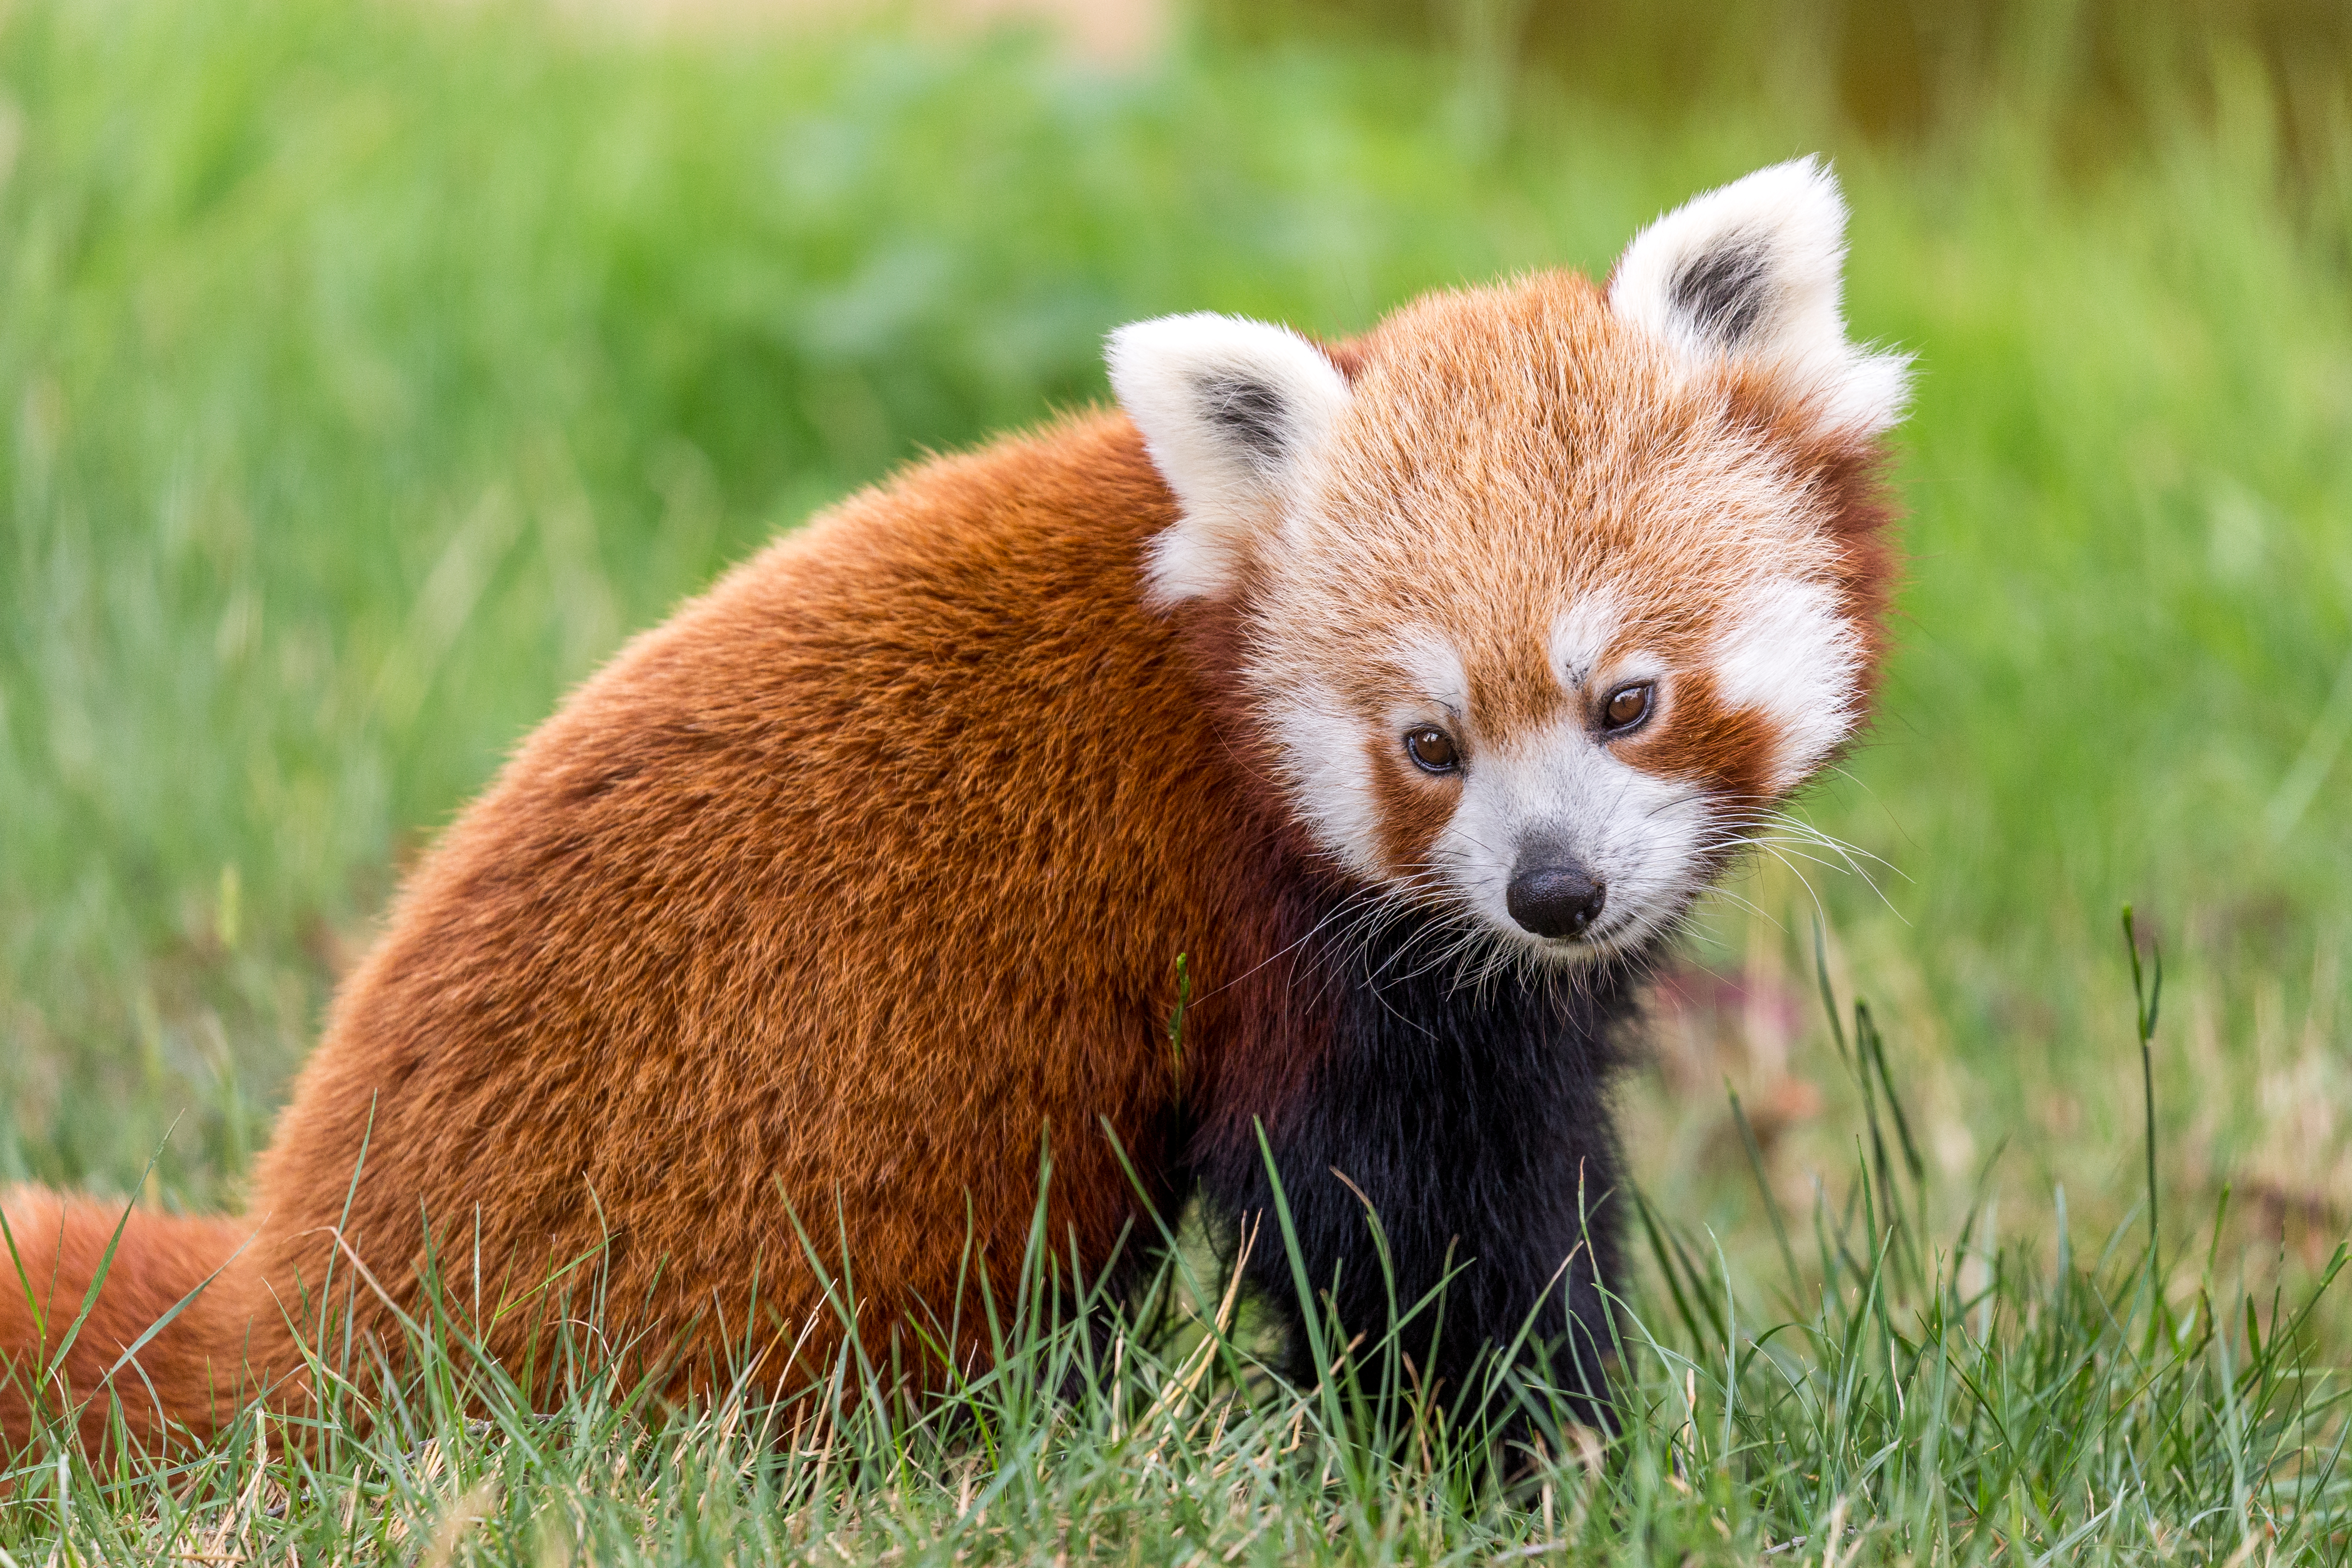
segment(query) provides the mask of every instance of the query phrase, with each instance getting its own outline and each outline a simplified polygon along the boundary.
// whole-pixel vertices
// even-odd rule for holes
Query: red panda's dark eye
[[[1611,693],[1603,707],[1602,717],[1605,727],[1612,731],[1622,731],[1639,724],[1648,716],[1652,706],[1654,688],[1650,682],[1637,682],[1620,687]]]
[[[1443,730],[1433,727],[1423,727],[1409,731],[1405,737],[1405,748],[1414,763],[1423,770],[1433,773],[1444,773],[1455,771],[1460,765],[1460,752],[1452,740]]]

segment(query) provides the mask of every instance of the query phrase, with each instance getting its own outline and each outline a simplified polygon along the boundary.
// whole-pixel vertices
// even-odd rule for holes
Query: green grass
[[[1313,1342],[1335,1375],[1300,1391],[1264,1373],[1202,1246],[1179,1247],[1135,1312],[1093,1338],[1075,1332],[1036,1256],[990,1309],[999,1352],[943,1402],[898,1398],[892,1374],[853,1344],[802,1403],[766,1402],[740,1373],[680,1406],[614,1373],[593,1308],[524,1378],[481,1355],[463,1287],[436,1283],[394,1363],[323,1333],[310,1372],[323,1399],[284,1424],[248,1419],[174,1466],[90,1462],[69,1444],[41,1441],[16,1471],[0,1538],[7,1561],[395,1563],[1229,1563],[1758,1562],[1785,1553],[1838,1563],[2339,1561],[2352,1534],[2352,1478],[2342,1469],[2344,1377],[2313,1335],[2314,1309],[2349,1255],[2341,1248],[2311,1294],[2258,1302],[2216,1273],[2222,1215],[2171,1293],[2146,1239],[2116,1234],[2092,1257],[2070,1247],[2061,1194],[2057,1254],[1994,1242],[1975,1208],[1956,1236],[1927,1231],[1930,1178],[1864,1010],[1839,1052],[1868,1093],[1867,1152],[1840,1198],[1815,1202],[1805,1263],[1783,1233],[1784,1280],[1745,1290],[1696,1236],[1644,1216],[1662,1289],[1622,1304],[1617,1320],[1620,1433],[1591,1432],[1541,1383],[1517,1382],[1527,1440],[1501,1462],[1442,1394],[1383,1405],[1362,1392],[1426,1320],[1410,1312],[1382,1340],[1340,1344],[1329,1324]],[[1175,1331],[1152,1307],[1162,1290],[1181,1305]]]
[[[2300,107],[2295,160],[2281,162],[2264,79],[2226,58],[2186,96],[2205,112],[2061,163],[2051,107],[2023,89],[1930,134],[1872,142],[1801,92],[1696,95],[1643,118],[1531,76],[1502,116],[1460,96],[1483,73],[1369,46],[1192,47],[1126,75],[1083,70],[1019,39],[952,48],[872,37],[635,43],[568,33],[499,9],[36,0],[0,18],[0,1175],[130,1193],[191,1209],[227,1204],[332,985],[410,856],[573,680],[770,533],[904,459],[1101,395],[1100,333],[1137,315],[1214,307],[1344,333],[1421,289],[1559,262],[1601,271],[1638,224],[1694,190],[1801,150],[1833,153],[1855,209],[1852,319],[1920,356],[1920,399],[1901,440],[1913,574],[1876,737],[1808,806],[1821,825],[1887,862],[1876,883],[1800,863],[1829,918],[1832,977],[1875,999],[1929,1194],[1901,1289],[1864,1289],[1875,1228],[1843,1206],[1870,1104],[1817,1019],[1809,889],[1769,861],[1707,919],[1624,1107],[1633,1162],[1657,1212],[1735,1283],[1741,1323],[1797,1320],[1766,1352],[1673,1306],[1654,1267],[1636,1304],[1664,1346],[1628,1358],[1645,1409],[1689,1395],[1697,1412],[1636,1420],[1598,1479],[1556,1478],[1554,1515],[1638,1555],[1816,1538],[1841,1494],[1880,1552],[1989,1554],[2021,1516],[2043,1552],[2082,1520],[2085,1481],[2117,1552],[2181,1528],[2235,1551],[2252,1488],[2304,1484],[2333,1419],[2249,1415],[2246,1368],[2345,1363],[2352,1321],[2328,1296],[2282,1351],[2275,1337],[2352,1215],[2345,880],[2352,826],[2352,122]],[[614,1413],[589,1394],[547,1468],[431,1411],[329,1448],[268,1531],[372,1531],[439,1518],[475,1463],[501,1474],[500,1528],[628,1531],[658,1561],[822,1521],[801,1451]],[[1223,1552],[1282,1504],[1341,1554],[1483,1554],[1538,1515],[1355,1459],[1328,1422],[1275,1465],[1278,1405],[1229,1428],[1233,1470],[1198,1454],[1158,1492],[1094,1406],[1002,1424],[1054,1461],[993,1471],[1013,1496],[966,1545],[1019,1555],[1077,1520],[1199,1518]],[[962,1458],[868,1432],[856,1474],[828,1472],[857,1552],[956,1537]],[[2115,908],[2130,900],[2171,964],[2153,1064],[2166,1269],[2155,1297],[2134,1273],[2144,1101]],[[232,1442],[189,1479],[61,1477],[86,1548],[240,1505],[252,1473]],[[1791,1285],[1756,1174],[1802,1237],[1818,1200],[1853,1258],[1802,1247]],[[0,1522],[7,1551],[41,1559],[55,1512]],[[425,1484],[409,1458],[430,1436],[457,1470]],[[2074,1247],[2127,1238],[2095,1268]]]

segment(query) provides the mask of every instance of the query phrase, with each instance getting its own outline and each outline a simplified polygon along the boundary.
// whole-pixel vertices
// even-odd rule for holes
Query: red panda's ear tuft
[[[1616,314],[1661,336],[1686,359],[1710,362],[1728,357],[1770,364],[1792,379],[1801,393],[1815,399],[1828,425],[1865,433],[1882,431],[1899,420],[1909,392],[1906,357],[1873,352],[1848,342],[1841,305],[1846,210],[1834,178],[1816,158],[1804,158],[1764,169],[1697,197],[1656,220],[1634,238],[1612,272],[1608,297]]]
[[[1181,518],[1152,542],[1146,568],[1151,597],[1164,607],[1190,599],[1223,597],[1237,585],[1260,536],[1276,526],[1349,396],[1345,378],[1324,353],[1288,329],[1218,314],[1194,313],[1133,323],[1112,333],[1107,350],[1110,380],[1119,401],[1143,435],[1153,462],[1181,504]]]

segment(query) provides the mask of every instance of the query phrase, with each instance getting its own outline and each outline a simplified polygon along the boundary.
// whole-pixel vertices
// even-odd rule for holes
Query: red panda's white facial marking
[[[1348,699],[1328,683],[1307,678],[1286,692],[1263,692],[1260,710],[1270,731],[1281,738],[1279,753],[1285,784],[1304,826],[1318,844],[1356,874],[1372,879],[1385,876],[1380,850],[1381,813],[1373,785],[1374,773],[1364,765],[1361,724]]]
[[[1847,736],[1859,717],[1863,655],[1860,637],[1837,608],[1833,593],[1822,583],[1783,578],[1759,585],[1745,595],[1738,616],[1717,647],[1713,676],[1719,697],[1734,708],[1750,709],[1768,716],[1781,735],[1767,785],[1777,795],[1793,788]]]
[[[1241,683],[1290,814],[1335,864],[1398,897],[1451,910],[1494,952],[1569,962],[1641,945],[1672,926],[1767,809],[1825,763],[1861,721],[1875,649],[1884,555],[1848,519],[1867,482],[1868,438],[1900,410],[1902,364],[1848,344],[1836,305],[1843,211],[1825,174],[1808,163],[1765,171],[1664,218],[1633,242],[1606,293],[1563,273],[1414,302],[1350,348],[1346,379],[1321,350],[1282,330],[1200,317],[1144,323],[1114,338],[1112,379],[1183,509],[1143,565],[1155,601],[1221,600],[1239,616]],[[1451,765],[1432,768],[1413,736],[1440,736]]]
[[[1590,589],[1555,621],[1549,642],[1552,659],[1565,685],[1572,689],[1588,683],[1622,622],[1625,607],[1614,591],[1603,585]]]

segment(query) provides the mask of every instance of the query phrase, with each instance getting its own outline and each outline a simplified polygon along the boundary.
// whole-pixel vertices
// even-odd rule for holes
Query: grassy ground
[[[1600,271],[1637,224],[1689,192],[1800,150],[1835,153],[1856,212],[1851,312],[1860,331],[1916,351],[1924,372],[1902,468],[1915,568],[1875,741],[1810,803],[1816,821],[1887,863],[1872,879],[1769,861],[1705,922],[1626,1105],[1634,1161],[1657,1210],[1744,1293],[1737,1322],[1811,1321],[1763,1352],[1652,1272],[1638,1306],[1664,1348],[1628,1357],[1645,1416],[1600,1469],[1562,1471],[1551,1500],[1451,1493],[1367,1459],[1329,1412],[1258,1409],[1157,1481],[1112,1401],[1062,1421],[1005,1414],[1024,1462],[993,1469],[877,1434],[822,1486],[721,1420],[657,1437],[588,1399],[547,1468],[428,1412],[343,1449],[270,1523],[234,1444],[179,1489],[58,1471],[59,1500],[0,1522],[0,1545],[31,1562],[59,1526],[100,1553],[170,1537],[178,1509],[239,1508],[249,1531],[431,1531],[485,1464],[499,1475],[499,1547],[530,1556],[551,1518],[687,1561],[849,1510],[851,1550],[1034,1552],[1108,1508],[1144,1540],[1189,1507],[1234,1559],[1308,1550],[1265,1509],[1280,1500],[1338,1556],[1517,1551],[1573,1518],[1591,1539],[1745,1553],[1848,1520],[1892,1521],[1872,1552],[2049,1551],[2086,1518],[2109,1545],[2157,1552],[2173,1530],[2234,1551],[2276,1442],[2295,1485],[2321,1471],[2294,1424],[2264,1426],[2246,1403],[2308,1394],[2262,1353],[2346,1361],[2352,1319],[2327,1300],[2278,1347],[2352,1209],[2345,879],[2352,839],[2352,146],[2341,116],[2281,165],[2263,81],[2225,60],[2200,121],[2056,165],[2046,110],[2023,98],[1899,145],[1866,143],[1801,97],[1639,120],[1530,81],[1503,114],[1480,72],[1360,48],[1194,49],[1128,77],[1094,76],[1015,41],[954,52],[867,38],[616,46],[492,13],[100,2],[16,6],[0,28],[0,1172],[198,1208],[227,1203],[331,986],[410,854],[572,680],[764,536],[908,457],[1100,395],[1099,334],[1133,316],[1208,306],[1343,333],[1420,289],[1561,261]],[[1867,1107],[1813,1000],[1816,897],[1835,986],[1874,999],[1927,1194],[1910,1279],[1873,1298],[1869,1215],[1846,1215]],[[2143,1102],[2116,905],[2135,900],[2170,975],[2154,1055],[2165,1307],[2136,1282]],[[1853,1255],[1783,1259],[1756,1176],[1802,1238],[1819,1203]],[[956,1503],[1001,1485],[990,1537]]]
[[[1256,1373],[1226,1298],[1187,1334],[1084,1339],[1062,1327],[1034,1275],[1004,1302],[1001,1357],[945,1405],[894,1402],[884,1372],[851,1354],[807,1403],[780,1406],[728,1389],[678,1408],[602,1373],[568,1335],[530,1391],[472,1352],[462,1293],[436,1298],[398,1375],[345,1348],[313,1367],[327,1397],[318,1418],[274,1426],[249,1420],[176,1467],[92,1467],[57,1447],[24,1466],[0,1530],[6,1562],[384,1563],[1103,1562],[1186,1563],[1598,1562],[2053,1563],[2339,1561],[2352,1523],[2338,1378],[2309,1342],[2311,1298],[2255,1307],[2216,1279],[2210,1250],[2192,1290],[2168,1301],[2144,1249],[2113,1243],[2095,1259],[1928,1237],[1900,1216],[1920,1196],[1899,1140],[1852,1187],[1855,1204],[1817,1206],[1807,1266],[1790,1250],[1787,1294],[1747,1299],[1673,1237],[1654,1232],[1665,1289],[1620,1311],[1622,1431],[1604,1438],[1538,1387],[1521,1386],[1528,1438],[1499,1466],[1439,1401],[1374,1407],[1359,1378],[1411,1344],[1416,1320],[1352,1353],[1316,1340],[1337,1374],[1304,1394]],[[1217,1302],[1215,1282],[1180,1272],[1165,1282],[1189,1302]]]

